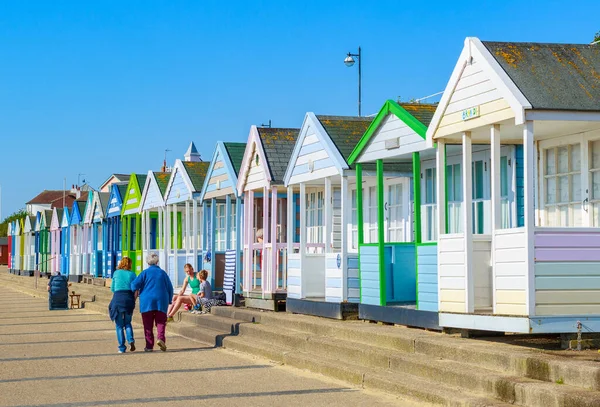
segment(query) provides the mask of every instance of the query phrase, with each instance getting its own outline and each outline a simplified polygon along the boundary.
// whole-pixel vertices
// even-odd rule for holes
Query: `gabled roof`
[[[202,190],[203,185],[209,166],[209,162],[199,161],[201,162],[189,162],[183,161],[182,163],[192,183],[194,190],[194,192],[198,192]]]
[[[55,208],[52,210],[52,214],[50,226],[51,230],[56,230],[60,228],[61,226],[62,219],[63,215],[63,209],[61,208]]]
[[[557,110],[600,111],[600,46],[585,44],[520,43],[516,42],[495,42],[481,41],[486,49],[502,68],[531,104],[532,109]]]
[[[154,177],[156,181],[160,191],[163,196],[165,192],[168,185],[169,179],[171,174],[168,172],[154,172]]]
[[[266,128],[258,127],[257,129],[261,144],[264,151],[271,176],[271,182],[277,184],[283,184],[284,176],[296,141],[299,133],[299,129],[289,128]]]
[[[108,203],[105,217],[108,218],[119,216],[121,215],[122,209],[123,198],[126,194],[127,188],[128,183],[123,182],[121,183],[113,183],[111,186],[111,190]]]
[[[348,164],[348,159],[353,150],[373,120],[373,118],[367,117],[339,116],[316,115],[317,118],[344,159]]]
[[[45,190],[39,194],[27,203],[26,204],[50,205],[51,208],[57,207],[62,208],[63,206],[63,195],[64,197],[64,202],[66,206],[71,206],[77,197],[69,191],[57,190]]]
[[[127,186],[126,192],[124,196],[122,196],[122,210],[121,214],[124,215],[130,214],[138,212],[139,208],[141,204],[141,200],[143,188],[146,182],[147,176],[146,174],[136,174],[131,174],[129,182]]]
[[[240,171],[243,159],[246,146],[246,143],[226,142],[223,143],[236,174],[236,176],[239,175],[239,171]]]
[[[466,37],[463,48],[446,86],[437,108],[427,130],[426,143],[431,148],[438,137],[444,137],[444,131],[441,136],[438,132],[441,123],[464,72],[475,64],[482,69],[486,77],[497,91],[499,98],[503,99],[510,108],[510,112],[513,116],[515,124],[519,125],[525,123],[525,110],[531,109],[531,104],[495,58],[477,37]]]
[[[383,123],[387,116],[391,114],[395,115],[398,119],[405,123],[408,127],[425,140],[426,138],[427,127],[430,123],[434,115],[437,105],[429,104],[416,104],[406,103],[400,104],[392,100],[387,100],[365,132],[348,156],[349,164],[354,165],[361,153],[366,147],[371,139],[376,133],[378,129]],[[389,167],[389,164],[385,167]]]
[[[149,170],[148,174],[143,188],[139,210],[140,212],[147,209],[155,208],[158,206],[164,206],[164,196],[170,177],[170,173],[164,172],[156,172]],[[148,203],[148,197],[149,193],[154,199],[158,198],[160,202],[152,202]]]
[[[67,227],[70,225],[70,221],[71,215],[70,211],[68,207],[64,207],[66,208],[63,208],[63,213],[61,217],[60,224],[61,228],[63,227]]]
[[[210,183],[215,175],[215,171],[219,172],[219,176],[227,176],[227,182],[232,184],[222,189],[220,181],[219,182],[219,187],[215,187],[216,183],[212,185],[212,188],[218,188],[218,194],[224,196],[232,192],[229,189],[236,191],[238,176],[246,146],[246,143],[226,143],[219,141],[216,145],[203,185],[200,195],[200,201],[204,200],[206,195],[211,187]],[[215,166],[219,161],[223,166],[216,170]],[[232,154],[236,161],[232,163]],[[221,174],[222,170],[226,172]],[[213,189],[213,195],[216,190]]]
[[[102,189],[108,184],[112,182],[110,181],[116,180],[113,182],[128,182],[130,177],[130,174],[120,174],[114,173],[116,174],[111,174],[105,182],[101,184],[100,188],[98,189]]]
[[[85,202],[77,201],[73,204],[71,211],[71,216],[69,220],[69,225],[77,225],[81,223],[84,210],[85,210]]]

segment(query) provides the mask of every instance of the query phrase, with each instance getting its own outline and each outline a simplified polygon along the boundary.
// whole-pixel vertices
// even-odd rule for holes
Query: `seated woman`
[[[174,295],[173,300],[168,310],[167,315],[169,322],[173,321],[173,317],[183,304],[188,304],[192,309],[196,304],[196,296],[200,290],[200,281],[197,277],[192,265],[188,263],[184,265],[184,270],[187,275],[185,279],[182,287],[178,295]],[[192,290],[191,295],[186,295],[184,294],[188,284]]]

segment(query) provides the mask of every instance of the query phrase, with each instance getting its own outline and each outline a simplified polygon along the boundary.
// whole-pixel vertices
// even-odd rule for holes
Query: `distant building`
[[[86,198],[89,190],[91,190],[90,186],[85,183],[82,187],[72,186],[71,190],[45,190],[26,203],[26,210],[28,214],[33,216],[44,210],[49,210],[56,208],[71,207],[74,201],[82,198]]]
[[[128,182],[131,175],[127,174],[113,174],[99,187],[99,192],[108,192],[110,193],[112,183]]]

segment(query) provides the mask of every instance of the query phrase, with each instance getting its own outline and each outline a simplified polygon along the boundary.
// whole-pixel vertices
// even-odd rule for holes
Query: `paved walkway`
[[[141,405],[166,406],[217,405],[256,406],[260,405],[313,406],[413,406],[422,405],[381,394],[348,387],[319,375],[287,367],[273,365],[267,361],[222,349],[215,349],[204,344],[173,335],[167,336],[168,351],[164,353],[156,350],[152,353],[139,352],[118,354],[115,334],[112,322],[102,315],[84,310],[48,311],[47,300],[37,298],[0,286],[0,406],[136,406]],[[140,350],[144,347],[143,335],[140,326],[134,326],[135,334]]]

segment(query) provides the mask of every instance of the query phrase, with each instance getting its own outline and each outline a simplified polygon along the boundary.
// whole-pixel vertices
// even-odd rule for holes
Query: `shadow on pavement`
[[[58,376],[52,377],[45,376],[39,377],[0,380],[0,383],[8,383],[34,381],[53,381],[79,379],[95,379],[105,377],[127,377],[147,375],[164,374],[189,373],[195,373],[219,371],[247,370],[254,369],[270,368],[273,366],[267,365],[242,365],[240,366],[229,366],[205,368],[181,369],[147,371],[119,373],[109,373],[103,374],[99,373],[82,375]]]
[[[345,392],[354,392],[359,390],[348,388],[325,388],[321,389],[311,389],[293,390],[273,391],[249,393],[211,394],[200,394],[192,396],[158,397],[138,398],[114,400],[101,400],[81,402],[63,402],[55,404],[38,404],[37,407],[75,407],[98,406],[107,406],[129,404],[166,403],[170,402],[193,401],[197,402],[205,400],[227,399],[234,398],[266,397],[307,395],[312,394],[340,393]],[[27,407],[25,406],[13,406],[16,407]]]

